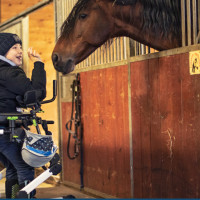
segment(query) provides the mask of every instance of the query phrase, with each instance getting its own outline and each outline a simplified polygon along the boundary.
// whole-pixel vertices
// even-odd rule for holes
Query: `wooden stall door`
[[[200,172],[199,168],[200,164],[200,90],[200,75],[195,75],[191,76],[189,73],[189,55],[187,53],[131,63],[132,108],[133,146],[134,180],[134,198],[200,198]]]
[[[130,169],[129,136],[128,104],[128,66],[121,66],[119,67],[110,68],[80,73],[81,87],[81,96],[82,116],[84,140],[83,139],[84,151],[84,183],[85,187],[108,195],[125,198],[130,198]],[[80,184],[80,179],[79,175],[80,163],[79,159],[72,161],[67,158],[66,153],[66,147],[67,135],[63,135],[63,145],[64,177],[64,181],[74,182],[72,183]],[[63,132],[67,133],[64,126],[69,119],[70,119],[71,105],[70,103],[62,103]]]

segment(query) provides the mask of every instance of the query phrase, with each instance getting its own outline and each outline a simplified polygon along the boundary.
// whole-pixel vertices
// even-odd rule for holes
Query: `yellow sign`
[[[189,63],[190,71],[190,75],[200,74],[200,51],[192,51],[194,52],[190,52],[189,57]]]

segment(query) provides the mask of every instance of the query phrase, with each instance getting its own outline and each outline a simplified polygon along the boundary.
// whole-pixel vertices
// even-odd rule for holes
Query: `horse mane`
[[[164,36],[167,36],[171,31],[171,33],[176,35],[180,35],[181,27],[181,9],[180,0],[114,0],[114,4],[119,6],[134,5],[137,3],[141,3],[143,7],[144,11],[142,14],[143,16],[143,29],[144,31],[148,31],[150,29],[154,31],[155,33],[160,34]]]
[[[142,4],[144,9],[142,14],[143,16],[143,29],[144,31],[148,31],[148,29],[152,29],[156,32],[154,33],[160,34],[164,36],[168,36],[166,35],[171,32],[171,33],[176,35],[180,35],[181,27],[181,15],[180,0],[109,0],[107,1],[113,2],[113,6],[126,6],[128,5],[133,6],[137,3],[141,3]],[[87,7],[87,4],[91,1],[95,1],[93,0],[78,0],[78,2],[76,3],[68,17],[63,24],[61,28],[61,34],[66,35],[68,35],[73,28],[74,26],[79,13],[82,9]],[[131,23],[131,19],[130,22],[128,23]]]

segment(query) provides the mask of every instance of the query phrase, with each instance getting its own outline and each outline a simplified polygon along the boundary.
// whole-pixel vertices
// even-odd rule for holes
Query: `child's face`
[[[9,50],[5,56],[6,58],[10,60],[18,66],[20,66],[22,63],[22,48],[21,44],[16,44],[12,46]]]

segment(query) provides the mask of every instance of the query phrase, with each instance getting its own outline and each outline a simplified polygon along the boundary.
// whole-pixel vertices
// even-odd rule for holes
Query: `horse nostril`
[[[53,52],[52,59],[53,63],[57,63],[59,59],[59,58],[58,54],[54,53]]]

